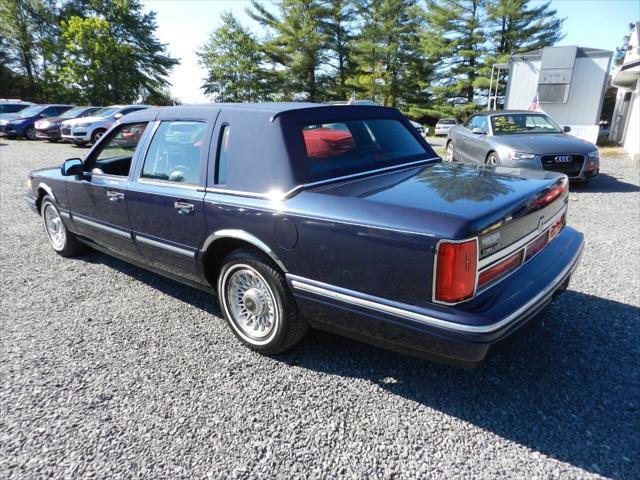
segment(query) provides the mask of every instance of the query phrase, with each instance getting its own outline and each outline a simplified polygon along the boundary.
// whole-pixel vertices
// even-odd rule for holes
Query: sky
[[[206,41],[211,31],[220,25],[220,15],[226,10],[231,11],[243,24],[258,35],[263,35],[263,30],[244,11],[252,4],[247,0],[142,0],[145,10],[156,12],[158,28],[157,33],[160,41],[167,44],[169,53],[174,57],[180,59],[181,64],[175,67],[170,77],[172,95],[178,98],[184,103],[199,103],[211,101],[202,93],[201,86],[206,72],[198,65],[198,58],[195,53]],[[557,11],[559,17],[565,17],[564,30],[566,36],[558,45],[573,45],[596,48],[614,51],[621,43],[623,37],[628,31],[628,24],[640,20],[640,2],[636,0],[551,0],[551,7]],[[532,3],[545,3],[537,0]]]

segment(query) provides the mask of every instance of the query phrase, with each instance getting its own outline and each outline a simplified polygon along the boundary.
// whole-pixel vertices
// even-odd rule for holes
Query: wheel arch
[[[485,164],[491,154],[495,154],[497,157],[499,162],[500,160],[500,156],[498,152],[495,148],[492,148],[488,150],[485,156]]]
[[[36,205],[38,212],[40,212],[42,201],[45,196],[48,195],[56,202],[57,202],[56,198],[51,187],[44,182],[40,182],[37,188],[37,192]]]
[[[242,248],[253,248],[258,250],[268,256],[283,273],[288,273],[287,268],[274,251],[264,242],[255,236],[243,230],[235,229],[225,229],[216,231],[205,240],[201,249],[202,255],[202,266],[205,276],[211,285],[216,286],[220,270],[222,266],[222,262],[227,255],[233,251]]]

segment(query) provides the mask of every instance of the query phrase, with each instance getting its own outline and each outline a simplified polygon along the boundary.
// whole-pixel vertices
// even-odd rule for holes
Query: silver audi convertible
[[[473,114],[466,123],[453,127],[449,132],[446,145],[446,160],[497,165],[508,167],[538,169],[556,171],[566,174],[570,179],[586,181],[595,177],[599,171],[599,151],[594,144],[569,135],[570,127],[561,128],[544,113],[527,111],[498,111]]]

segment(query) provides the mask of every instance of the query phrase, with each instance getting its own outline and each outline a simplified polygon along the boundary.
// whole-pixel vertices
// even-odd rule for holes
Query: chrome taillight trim
[[[442,239],[437,242],[435,249],[432,277],[432,302],[437,304],[446,305],[454,305],[462,303],[475,297],[477,291],[479,272],[478,264],[479,256],[479,248],[478,237],[476,237],[459,240],[454,240]],[[438,256],[441,244],[446,243],[452,244],[469,242],[470,241],[475,241],[476,247],[476,269],[474,287],[472,295],[467,299],[457,302],[447,302],[436,299],[436,280],[438,260]]]
[[[539,254],[546,249],[553,239],[549,239],[543,248],[528,259],[526,259],[527,248],[541,235],[549,232],[553,225],[567,213],[568,208],[566,205],[555,214],[548,220],[542,224],[542,228],[537,229],[513,244],[481,261],[479,258],[478,237],[469,238],[461,240],[450,240],[444,239],[437,242],[434,258],[432,281],[432,302],[438,304],[451,306],[467,302],[504,280],[517,271],[525,264],[529,262]],[[436,282],[437,260],[440,243],[463,243],[473,240],[476,242],[477,262],[475,282],[473,295],[466,299],[458,302],[445,302],[437,300],[435,296]],[[515,254],[522,252],[522,259],[519,265],[509,272],[495,279],[491,282],[481,287],[477,287],[480,273],[494,266],[501,261]]]

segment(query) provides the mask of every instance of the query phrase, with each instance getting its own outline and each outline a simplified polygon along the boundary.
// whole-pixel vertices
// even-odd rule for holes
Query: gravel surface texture
[[[223,321],[215,298],[96,252],[72,260],[57,256],[49,246],[38,217],[24,203],[26,173],[33,169],[58,164],[65,158],[83,156],[88,150],[61,144],[0,139],[1,309],[0,390],[0,478],[491,478],[638,478],[640,474],[640,185],[638,164],[623,156],[602,159],[602,175],[589,186],[572,186],[569,223],[585,233],[587,245],[583,261],[569,288],[542,315],[542,322],[508,349],[478,369],[466,370],[430,363],[319,332],[311,332],[296,351],[276,358],[262,357],[239,345]]]

